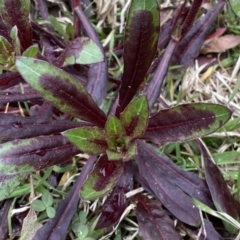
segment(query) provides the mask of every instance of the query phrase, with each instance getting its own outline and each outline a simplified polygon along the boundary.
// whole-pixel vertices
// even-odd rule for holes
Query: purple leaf
[[[167,48],[166,49],[164,54],[159,65],[158,66],[154,74],[146,88],[145,92],[144,93],[147,97],[149,105],[149,107],[151,110],[154,104],[157,100],[159,98],[163,82],[167,73],[171,58],[176,46],[177,42],[173,39],[174,40],[171,40]]]
[[[204,226],[202,226],[202,229],[201,234],[199,238],[199,240],[223,240],[223,239],[215,229],[210,221],[206,219],[204,219]]]
[[[0,90],[4,90],[21,82],[25,82],[24,81],[20,74],[19,73],[9,72],[5,72],[0,75]]]
[[[1,92],[0,97],[0,104],[5,104],[13,102],[19,102],[26,101],[34,99],[38,99],[42,98],[39,94],[34,91],[26,93],[25,94],[19,93],[14,93],[10,95],[7,95],[7,93]]]
[[[0,113],[0,141],[3,142],[10,141],[16,139],[20,139],[33,137],[42,135],[46,135],[55,133],[67,130],[73,128],[84,126],[86,126],[86,123],[80,123],[71,121],[63,120],[53,120],[45,119],[37,117],[23,117],[19,115],[11,114],[6,114]]]
[[[169,109],[165,109],[160,111],[149,120],[149,124],[144,136],[146,138],[157,144],[162,144],[168,142],[187,141],[191,139],[197,138],[211,133],[215,131],[222,126],[228,121],[231,116],[231,111],[227,108],[223,106],[215,104],[195,103],[193,104],[185,104],[174,107]]]
[[[21,182],[29,173],[57,164],[60,164],[72,157],[80,152],[76,147],[71,144],[62,136],[43,136],[39,137],[22,140],[16,140],[2,144],[0,144],[0,200],[7,198],[11,193]]]
[[[0,240],[4,240],[7,239],[8,233],[8,214],[11,208],[13,200],[11,199],[5,201],[3,206],[0,211]]]
[[[47,223],[39,230],[37,232],[33,240],[54,240],[52,239],[61,240],[65,240],[68,230],[69,225],[73,216],[76,212],[78,203],[80,198],[79,192],[84,182],[87,178],[87,176],[89,173],[93,168],[94,163],[96,159],[96,157],[90,157],[82,169],[81,173],[75,181],[73,185],[66,198],[60,202],[56,210],[56,214],[53,218],[49,219]]]
[[[44,0],[36,0],[38,9],[39,9],[40,13],[43,18],[43,19],[48,20],[49,18],[48,7],[47,9],[46,1]]]
[[[83,187],[80,192],[83,199],[91,199],[99,197],[104,195],[111,190],[112,190],[121,175],[123,171],[123,163],[120,161],[109,161],[106,155],[102,155],[96,164],[93,171],[89,174],[87,181],[84,183]]]
[[[160,50],[164,49],[165,45],[168,44],[170,37],[177,25],[178,23],[180,26],[181,22],[181,21],[185,14],[185,8],[187,1],[188,0],[185,0],[183,4],[181,4],[181,6],[176,9],[172,15],[172,17],[161,27],[160,31],[160,35],[158,41],[158,47]],[[161,12],[160,15],[161,17]]]
[[[194,63],[195,58],[198,56],[200,48],[201,48],[202,44],[209,33],[213,24],[215,21],[219,12],[223,7],[226,1],[224,0],[220,0],[214,7],[209,10],[208,11],[201,19],[197,21],[187,34],[184,37],[180,42],[175,53],[173,57],[173,64],[176,65],[180,64],[181,65],[185,68],[186,68],[193,65]]]
[[[112,192],[107,199],[102,208],[102,212],[95,229],[106,228],[110,227],[119,221],[119,220],[122,215],[122,214],[127,207],[128,205],[128,201],[125,196],[125,193],[131,190],[132,190],[133,184],[133,180],[132,161],[124,163],[124,169],[122,174],[115,186]]]
[[[143,187],[143,189],[152,195],[155,196],[154,192],[153,192],[145,178],[141,175],[138,168],[136,164],[134,166],[134,179],[136,179],[139,184]]]
[[[174,240],[182,239],[181,237],[175,228],[173,220],[168,216],[161,206],[161,203],[157,200],[150,199],[143,195],[138,194],[133,198],[137,200],[137,206],[135,211],[137,218],[139,226],[139,234],[143,239],[160,240],[165,240],[169,239]]]
[[[0,3],[0,11],[2,18],[3,21],[7,28],[11,29],[15,26],[17,27],[18,31],[18,33],[22,48],[25,50],[32,45],[32,30],[29,18],[30,8],[30,1],[20,0],[17,1],[13,0],[2,0]]]
[[[204,180],[200,178],[194,173],[185,171],[172,162],[169,158],[158,154],[152,149],[142,142],[138,142],[139,151],[138,149],[139,154],[146,159],[150,159],[155,162],[156,167],[161,175],[162,171],[167,177],[169,181],[177,186],[189,195],[195,198],[209,206],[212,207],[214,206],[211,197],[210,192],[206,183]]]
[[[30,111],[29,113],[31,117],[37,117],[43,119],[47,119],[51,118],[53,110],[53,105],[50,103],[46,101],[44,101],[41,106],[37,105],[35,105],[31,107],[30,106]]]
[[[66,47],[66,46],[63,40],[62,39],[55,36],[49,32],[45,30],[36,23],[35,22],[31,22],[33,29],[33,30],[36,34],[37,35],[41,35],[41,37],[45,37],[52,40],[51,41],[51,42],[56,44],[59,47],[65,49]]]
[[[195,140],[199,149],[200,150],[202,155],[202,159],[204,163],[205,178],[212,196],[213,201],[217,210],[221,212],[225,213],[237,220],[239,215],[240,205],[240,203],[232,196],[226,183],[219,169],[214,162],[214,161],[209,151],[205,145],[201,140]],[[233,234],[236,233],[237,229],[225,222],[223,222],[226,228],[229,232]]]
[[[3,22],[1,15],[0,13],[0,35],[4,37],[9,41],[11,41],[11,39],[9,35],[9,32],[7,28]]]
[[[108,68],[107,62],[104,50],[102,45],[91,24],[84,13],[81,9],[80,7],[75,9],[75,12],[80,20],[82,24],[82,25],[86,32],[88,37],[94,41],[97,44],[101,51],[104,56],[104,60],[103,62],[90,65],[88,76],[88,82],[86,88],[88,92],[93,98],[98,105],[100,105],[105,98],[107,93]]]
[[[77,38],[75,37],[80,37],[81,35],[81,22],[76,13],[75,11],[74,13],[74,22],[73,20],[74,24],[73,23],[74,27],[74,37]],[[73,0],[72,3],[72,8],[74,9],[78,7],[80,7],[81,3],[81,0]]]
[[[194,0],[190,7],[190,9],[182,25],[181,32],[181,37],[184,37],[185,35],[192,26],[197,13],[199,11],[199,7],[200,8],[203,1],[204,0]]]
[[[122,78],[122,83],[119,92],[119,106],[117,110],[117,116],[121,113],[131,100],[137,91],[140,85],[143,81],[148,70],[148,69],[152,62],[156,52],[158,38],[159,32],[159,14],[158,5],[156,0],[149,0],[147,1],[137,0],[132,2],[131,6],[129,11],[124,40],[124,70]]]
[[[106,120],[106,116],[104,113],[97,105],[86,91],[83,85],[64,71],[55,67],[47,62],[30,58],[19,57],[16,62],[17,69],[24,79],[37,91],[48,101],[50,102],[63,112],[65,112],[78,117],[84,121],[88,121],[100,127],[104,127]]]
[[[183,192],[178,186],[170,181],[167,174],[158,166],[162,164],[159,164],[149,153],[149,152],[153,153],[154,151],[149,147],[145,144],[138,140],[137,141],[137,153],[135,158],[138,164],[140,174],[145,178],[149,185],[152,190],[156,196],[170,212],[183,222],[188,224],[192,226],[198,226],[200,223],[200,218],[198,210],[193,204],[190,197]]]

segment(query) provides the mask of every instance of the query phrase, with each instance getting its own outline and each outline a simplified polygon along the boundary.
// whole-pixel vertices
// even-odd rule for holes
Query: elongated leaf
[[[53,165],[62,163],[70,158],[80,152],[76,147],[71,144],[62,136],[47,136],[43,137],[39,137],[23,140],[16,140],[2,144],[0,144],[0,200],[8,198],[11,193],[21,182],[27,175],[34,171],[38,171],[39,170]]]
[[[167,174],[159,168],[159,163],[155,159],[150,156],[146,156],[146,152],[141,150],[143,145],[145,149],[149,149],[149,151],[154,151],[149,147],[143,143],[139,140],[137,140],[137,153],[135,158],[138,164],[140,174],[145,178],[149,185],[152,190],[156,196],[170,212],[183,222],[188,224],[192,226],[198,226],[200,223],[200,217],[199,213],[197,209],[193,204],[190,197],[183,192],[183,191],[179,189],[177,185],[169,181]]]
[[[149,105],[149,107],[151,110],[153,106],[157,99],[159,98],[163,82],[167,73],[171,58],[174,51],[177,43],[176,40],[171,40],[167,48],[166,49],[164,54],[159,65],[158,66],[145,91],[145,94],[147,97]]]
[[[121,114],[120,117],[122,123],[126,131],[127,135],[133,138],[141,137],[145,130],[146,129],[149,115],[148,104],[147,100],[145,96],[141,96],[132,101]]]
[[[204,143],[200,140],[196,140],[198,147],[201,151],[202,157],[204,164],[205,177],[212,196],[213,201],[218,211],[223,212],[229,215],[235,219],[237,220],[239,216],[240,205],[231,194],[227,185],[220,171],[216,165],[215,165],[214,161]],[[225,222],[223,222],[225,225],[228,231],[233,234],[237,232],[237,229],[233,227],[229,224]]]
[[[151,64],[154,57],[156,51],[159,31],[159,15],[158,4],[156,0],[134,0],[131,5],[128,16],[124,40],[124,70],[122,78],[122,83],[119,92],[119,106],[117,110],[117,114],[121,113],[131,100],[135,94],[138,88],[143,81],[148,69]]]
[[[107,199],[103,205],[101,215],[99,219],[95,229],[105,228],[106,227],[108,228],[112,226],[119,221],[119,220],[122,215],[122,214],[127,207],[128,205],[128,201],[125,196],[125,193],[132,190],[133,186],[133,179],[132,162],[130,161],[125,163],[124,164],[124,169],[122,174],[115,186],[112,192]]]
[[[231,116],[231,111],[227,108],[223,106],[215,104],[207,104],[196,103],[192,104],[186,104],[180,105],[176,107],[171,108],[162,110],[155,115],[151,119],[150,117],[148,128],[143,136],[157,144],[162,144],[168,142],[187,141],[191,139],[197,138],[211,133],[215,131],[222,126],[228,121]]]
[[[8,221],[7,217],[11,207],[12,203],[13,200],[11,199],[5,201],[3,206],[0,211],[0,240],[4,240],[7,239],[8,231]]]
[[[7,28],[3,22],[1,15],[0,13],[0,35],[4,37],[9,41],[10,41],[10,39],[9,32]]]
[[[16,26],[15,26],[11,29],[10,34],[14,48],[14,51],[16,56],[20,56],[21,54],[21,46],[19,38],[19,32]]]
[[[6,114],[0,113],[0,142],[4,142],[9,141],[16,139],[20,139],[33,137],[42,135],[46,135],[63,131],[73,128],[84,126],[86,126],[86,123],[80,123],[71,121],[61,120],[50,120],[42,118],[36,117],[28,117],[26,118],[19,115],[11,114]]]
[[[39,8],[40,13],[43,18],[43,19],[48,20],[49,16],[48,9],[46,3],[46,1],[42,0],[36,0],[38,8]]]
[[[82,33],[81,32],[82,29],[81,22],[76,13],[74,13],[74,37],[80,37]],[[78,7],[80,8],[81,6],[82,3],[84,6],[85,2],[81,3],[83,2],[80,0],[73,0],[72,3],[72,9],[74,9]]]
[[[14,93],[10,95],[7,95],[7,93],[1,92],[0,95],[0,104],[4,104],[12,102],[25,101],[27,101],[33,99],[40,99],[41,97],[41,95],[40,95],[34,91],[30,91],[32,92],[28,92],[24,94],[23,94],[19,92],[20,93]]]
[[[105,155],[101,157],[100,158],[96,164],[93,171],[89,174],[87,181],[84,184],[80,192],[83,199],[91,199],[99,197],[104,195],[111,190],[112,190],[121,175],[123,171],[123,163],[119,161],[109,161],[106,155]]]
[[[107,143],[105,139],[105,136],[104,131],[96,127],[83,127],[79,128],[66,131],[64,134],[68,139],[71,142],[84,152],[88,153],[89,154],[95,155],[106,152],[107,148],[108,148]]]
[[[107,121],[105,127],[105,132],[108,137],[112,137],[110,136],[116,137],[120,137],[124,135],[125,133],[125,131],[122,125],[122,124],[119,119],[114,116],[110,116]]]
[[[134,197],[137,201],[137,206],[135,211],[137,218],[139,226],[139,235],[143,238],[141,239],[162,240],[166,240],[171,239],[178,240],[182,239],[178,232],[177,231],[174,226],[174,222],[173,221],[162,208],[161,206],[161,202],[157,200],[150,199],[143,195],[139,194]]]
[[[84,182],[87,178],[87,176],[89,173],[93,168],[94,163],[96,159],[96,157],[90,157],[82,169],[80,174],[74,183],[66,198],[60,202],[56,210],[56,214],[54,218],[50,218],[47,223],[45,223],[43,227],[39,230],[38,231],[33,239],[34,240],[48,240],[50,239],[65,240],[68,232],[69,225],[73,216],[76,212],[78,204],[80,197],[79,192]]]
[[[181,37],[183,37],[188,31],[192,26],[195,19],[196,15],[200,8],[202,4],[203,0],[194,0],[190,7],[189,11],[185,19],[184,20],[181,30]]]
[[[217,15],[221,10],[223,7],[226,1],[224,0],[220,0],[214,7],[207,11],[207,13],[202,18],[197,21],[194,25],[184,37],[179,44],[177,49],[174,54],[172,63],[175,65],[181,64],[184,68],[186,68],[193,65],[195,59],[198,55],[201,47],[205,39],[208,35],[211,28],[215,21],[216,21]]]
[[[7,39],[2,36],[0,36],[0,54],[7,57],[10,57],[11,53],[15,51],[14,50],[13,46]]]
[[[204,226],[203,226],[201,234],[199,240],[213,240],[211,239],[218,240],[224,240],[220,235],[215,229],[211,222],[209,220],[205,219],[204,219]]]
[[[16,62],[17,67],[19,72],[26,81],[48,101],[50,102],[62,111],[69,113],[82,119],[83,120],[91,122],[97,125],[97,126],[104,127],[106,119],[106,115],[104,113],[97,105],[86,91],[82,84],[73,78],[68,74],[64,71],[57,68],[47,62],[42,61],[30,58],[19,57]]]
[[[199,200],[209,206],[214,207],[208,186],[204,180],[199,178],[195,173],[185,171],[172,162],[169,158],[158,154],[152,149],[142,142],[138,141],[138,152],[143,158],[148,159],[152,159],[148,161],[154,161],[157,169],[158,169],[159,175],[164,173],[169,181],[177,186],[189,195]]]
[[[55,64],[60,67],[76,64],[90,64],[103,61],[104,59],[100,49],[98,47],[91,39],[84,37],[80,38],[77,38],[72,41],[60,56],[56,59]]]
[[[17,26],[19,39],[20,39],[21,45],[24,50],[31,46],[32,44],[32,30],[29,18],[30,10],[30,1],[28,0],[17,0],[19,1],[11,0],[0,0],[0,12],[2,16],[3,23],[9,28],[7,29],[11,29],[15,26]]]
[[[101,51],[104,57],[104,61],[102,62],[90,65],[88,76],[88,82],[86,88],[88,92],[93,98],[98,105],[100,105],[105,98],[107,93],[108,68],[105,52],[101,43],[90,22],[83,11],[82,11],[80,7],[79,7],[74,10],[82,24],[82,26],[86,32],[88,37],[94,41],[97,44]]]
[[[0,90],[4,90],[21,82],[25,82],[24,81],[19,73],[7,72],[0,74]]]

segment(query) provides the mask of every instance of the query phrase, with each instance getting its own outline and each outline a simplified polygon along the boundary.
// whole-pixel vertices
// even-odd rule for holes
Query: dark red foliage
[[[94,171],[96,173],[98,180],[94,187],[94,188],[96,191],[100,191],[105,188],[108,183],[111,182],[112,178],[115,178],[118,174],[120,177],[123,170],[123,163],[118,161],[109,161],[106,155],[103,155],[98,161],[95,166]]]
[[[0,10],[1,16],[2,14],[2,19],[9,31],[12,27],[17,26],[18,30],[18,34],[23,50],[25,50],[32,45],[32,30],[28,14],[25,7],[28,3],[23,1],[7,0],[3,0],[4,7]]]
[[[240,205],[238,201],[233,197],[219,169],[214,162],[208,150],[203,143],[199,140],[195,140],[200,151],[201,151],[203,162],[204,160],[204,168],[206,181],[209,189],[211,193],[212,198],[215,205],[218,210],[225,213],[229,215],[235,219],[239,216],[240,212]]]
[[[6,114],[0,113],[0,141],[3,142],[10,141],[16,139],[21,139],[33,137],[43,135],[47,135],[64,131],[73,128],[89,125],[85,123],[80,123],[64,120],[52,120],[44,118],[34,117],[21,117],[20,115],[10,114]]]
[[[17,84],[21,82],[25,82],[24,81],[20,74],[19,73],[9,72],[5,72],[0,75],[0,90],[4,90]]]
[[[157,155],[149,146],[137,139],[137,149],[136,160],[138,164],[140,174],[144,177],[147,182],[148,182],[149,186],[156,196],[169,211],[179,219],[183,222],[189,225],[194,226],[198,226],[200,223],[200,217],[198,209],[194,206],[192,202],[190,197],[177,187],[176,183],[172,181],[167,172],[164,171],[158,161],[156,161]],[[188,181],[188,185],[192,185]]]
[[[157,45],[157,41],[154,47],[152,44],[152,36],[160,29],[156,29],[152,23],[152,16],[149,12],[145,11],[138,11],[133,17],[129,29],[126,30],[124,41],[124,70],[122,78],[122,83],[119,92],[119,107],[117,110],[117,115],[121,113],[131,100],[136,93],[140,85],[143,81],[146,74],[155,54],[155,52]]]
[[[146,196],[139,194],[132,198],[137,201],[137,206],[135,211],[137,218],[139,226],[139,235],[144,239],[158,240],[162,240],[171,239],[178,240],[182,239],[178,232],[177,231],[174,226],[174,222],[173,221],[162,208],[161,204],[159,201],[147,198]]]
[[[170,65],[182,65],[183,69],[193,65],[203,42],[210,32],[213,25],[226,0],[221,0],[202,17],[195,21],[203,0],[194,0],[190,8],[186,8],[187,0],[180,6],[173,10],[172,17],[159,28],[157,0],[152,2],[154,8],[146,10],[132,3],[125,30],[124,43],[117,41],[118,45],[114,47],[114,52],[124,64],[123,75],[116,80],[112,75],[108,91],[115,92],[115,97],[108,115],[99,106],[106,100],[108,81],[108,64],[106,56],[112,50],[108,46],[104,48],[90,21],[80,7],[90,4],[90,1],[72,0],[74,38],[71,33],[70,41],[60,37],[49,23],[40,25],[29,20],[30,13],[21,12],[22,5],[28,1],[3,0],[3,6],[0,10],[0,35],[4,37],[11,43],[10,31],[13,26],[17,25],[21,46],[21,53],[36,42],[40,50],[32,60],[32,68],[38,64],[43,63],[43,69],[55,69],[58,74],[51,71],[37,76],[38,85],[35,92],[33,84],[26,76],[22,77],[18,72],[4,71],[0,76],[0,103],[2,112],[0,114],[0,187],[6,187],[6,191],[0,195],[0,199],[5,199],[32,173],[54,165],[63,166],[73,162],[73,157],[82,152],[64,137],[62,132],[72,128],[85,127],[93,127],[102,133],[100,140],[94,135],[92,139],[96,146],[104,145],[102,155],[89,157],[68,194],[58,205],[55,217],[49,219],[35,235],[34,240],[65,240],[73,217],[77,209],[80,198],[90,199],[94,196],[100,197],[104,194],[109,194],[101,210],[99,219],[95,228],[107,231],[116,225],[130,203],[136,204],[135,213],[139,226],[139,236],[144,239],[161,240],[177,240],[181,238],[173,223],[176,220],[195,234],[200,231],[199,239],[222,240],[221,236],[217,233],[210,221],[201,218],[198,210],[191,198],[197,199],[213,209],[221,210],[236,219],[240,212],[240,205],[231,195],[219,170],[212,160],[204,145],[199,140],[197,143],[203,157],[206,181],[192,172],[185,171],[176,165],[170,158],[161,155],[148,144],[153,143],[159,145],[169,142],[181,142],[200,137],[213,131],[222,126],[231,116],[231,111],[224,107],[218,111],[213,110],[221,105],[205,104],[203,109],[201,104],[185,104],[174,108],[162,110],[148,119],[148,110],[145,111],[146,115],[142,129],[136,137],[134,133],[139,124],[141,117],[140,110],[133,107],[134,114],[126,114],[124,129],[119,130],[124,121],[120,116],[138,92],[146,97],[150,111],[158,100]],[[90,39],[96,43],[103,55],[102,62],[91,64],[80,65],[75,63],[68,66],[64,65],[65,59],[70,57],[77,59],[81,50]],[[11,205],[11,200],[6,200],[0,212],[0,240],[7,236],[7,224],[6,217]],[[117,138],[109,139],[104,128],[110,114],[119,118],[107,129],[116,133]],[[49,17],[46,1],[36,0],[42,18],[48,21]],[[127,200],[126,193],[141,185],[150,195],[138,194]],[[130,157],[117,161],[110,161],[106,154],[106,148],[111,156],[123,156],[126,152]],[[58,184],[57,173],[54,177],[54,187]],[[17,56],[16,69],[20,72],[17,64],[21,56]],[[108,62],[115,68],[115,59]],[[88,214],[89,222],[94,221],[91,214]],[[77,161],[76,166],[82,166],[82,161]],[[23,115],[10,114],[17,111]],[[88,133],[83,137],[88,140]],[[11,104],[8,109],[5,104]],[[143,82],[147,79],[147,85]],[[49,96],[55,100],[48,99]]]
[[[182,25],[181,32],[181,37],[184,37],[185,35],[192,26],[195,19],[196,15],[200,8],[202,3],[202,0],[194,0],[190,7],[190,9]]]
[[[107,199],[102,208],[101,216],[100,217],[97,224],[96,229],[104,228],[106,227],[110,227],[118,222],[122,214],[127,207],[129,202],[125,197],[125,193],[133,189],[133,179],[132,162],[127,162],[129,163],[124,163],[124,169],[122,174],[109,197]]]
[[[147,139],[157,144],[162,144],[168,142],[185,141],[185,138],[190,139],[198,137],[192,134],[196,133],[204,129],[210,129],[211,124],[215,122],[216,114],[212,111],[208,109],[198,109],[202,105],[197,103],[195,104],[184,104],[177,107],[168,109],[160,110],[159,112],[149,119],[149,123],[144,136]],[[206,104],[205,106],[209,106],[209,107],[214,109],[217,105]],[[220,121],[218,126],[219,128],[226,123]],[[229,110],[229,112],[229,118],[231,115]],[[174,109],[180,109],[178,110],[175,111]]]
[[[8,199],[10,200],[6,200],[3,205],[0,211],[0,240],[4,240],[7,239],[8,231],[8,220],[7,222],[8,218],[7,217],[13,201],[12,199]]]
[[[186,33],[179,43],[178,47],[173,55],[172,62],[173,65],[181,65],[185,68],[189,67],[194,65],[194,61],[197,56],[199,55],[199,51],[205,39],[208,35],[210,31],[212,26],[216,20],[217,16],[219,12],[223,7],[226,1],[224,0],[220,0],[214,7],[207,11],[207,13],[195,23],[193,27]]]

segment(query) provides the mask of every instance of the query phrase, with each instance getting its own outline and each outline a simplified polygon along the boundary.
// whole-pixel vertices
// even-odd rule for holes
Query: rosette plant
[[[183,104],[170,108],[166,107],[158,112],[154,107],[159,98],[163,81],[167,73],[169,64],[179,59],[190,58],[193,62],[194,58],[190,53],[194,47],[199,46],[199,42],[187,49],[186,41],[190,39],[194,31],[203,42],[207,22],[210,26],[225,3],[221,1],[191,28],[194,18],[199,7],[199,1],[194,1],[183,22],[182,15],[183,7],[176,12],[173,25],[168,33],[168,39],[180,22],[182,27],[178,37],[172,39],[159,59],[158,50],[161,45],[159,6],[157,0],[133,0],[128,13],[123,46],[123,55],[124,69],[120,80],[115,80],[111,83],[115,96],[110,109],[104,112],[100,107],[107,95],[108,71],[105,52],[90,23],[78,5],[78,1],[74,1],[74,26],[83,27],[87,37],[75,29],[75,38],[71,41],[63,41],[29,20],[28,15],[30,1],[17,1],[12,5],[13,1],[1,0],[1,7],[1,67],[6,71],[2,73],[2,89],[9,90],[10,94],[6,95],[5,102],[26,101],[30,107],[30,116],[25,117],[11,113],[1,114],[0,177],[0,199],[3,200],[11,197],[17,187],[24,182],[31,173],[56,165],[62,165],[78,154],[83,153],[89,156],[77,179],[65,199],[59,203],[55,216],[46,223],[36,234],[35,239],[66,239],[67,230],[80,199],[84,201],[107,196],[94,229],[103,229],[107,232],[118,223],[122,215],[131,202],[135,205],[135,213],[140,227],[139,234],[145,239],[182,239],[173,224],[173,219],[177,219],[188,227],[192,227],[193,231],[198,230],[203,222],[198,209],[193,202],[192,197],[214,209],[223,210],[236,219],[240,208],[224,184],[221,174],[211,160],[209,154],[201,141],[196,142],[202,153],[206,168],[205,179],[199,178],[195,173],[185,171],[176,165],[171,159],[158,153],[155,147],[171,142],[184,142],[210,134],[224,125],[231,118],[231,112],[227,107],[215,104],[197,103]],[[141,186],[154,198],[149,198],[141,193],[127,198],[127,193]],[[13,94],[11,87],[21,82],[24,89],[20,94]],[[208,220],[204,220],[207,231],[212,236],[218,236]],[[216,189],[219,185],[221,181],[223,198],[216,194]],[[215,177],[219,182],[215,184],[211,174],[211,169],[215,170]],[[230,203],[236,206],[235,210],[226,207]],[[32,44],[37,38],[40,43],[38,47]],[[62,48],[60,52],[54,52],[54,47]],[[36,35],[37,33],[43,37],[39,40]],[[9,10],[13,6],[16,12]],[[182,50],[185,45],[186,54]],[[202,236],[207,233],[202,231]]]

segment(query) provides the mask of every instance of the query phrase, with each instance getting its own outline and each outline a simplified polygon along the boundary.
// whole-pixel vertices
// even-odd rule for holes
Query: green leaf
[[[99,47],[91,39],[84,37],[80,37],[82,38],[77,38],[72,41],[67,47],[61,55],[57,58],[56,63],[57,65],[61,67],[76,64],[90,64],[100,62],[104,60],[104,57]]]
[[[34,200],[32,203],[32,208],[36,211],[41,212],[45,210],[46,208],[45,204],[40,200]]]
[[[66,136],[70,142],[71,142],[84,152],[94,155],[98,154],[103,153],[107,150],[107,143],[105,139],[105,136],[104,131],[96,127],[83,127],[79,128],[73,129],[64,132],[64,136]]]
[[[47,207],[46,209],[47,215],[49,218],[53,218],[55,216],[56,212],[56,210],[52,207]]]
[[[108,149],[106,152],[109,160],[111,161],[114,160],[112,161],[117,161],[122,159],[122,154],[118,152],[111,150]]]
[[[31,46],[23,52],[22,56],[33,58],[36,58],[38,51],[38,47],[37,45],[33,45]]]
[[[105,132],[108,137],[114,136],[116,137],[120,137],[124,135],[125,133],[125,131],[120,120],[116,117],[114,116],[110,116],[107,121],[105,127]]]
[[[88,178],[84,184],[80,192],[83,199],[91,199],[103,196],[113,188],[123,171],[123,163],[120,161],[109,161],[106,155],[103,155],[96,164],[93,171],[89,174]]]
[[[18,35],[18,30],[17,26],[15,26],[11,29],[10,34],[10,35],[13,41],[14,48],[15,54],[16,56],[20,56],[21,54],[21,46],[20,41]]]
[[[87,236],[89,231],[88,226],[82,224],[79,226],[78,233],[80,239],[84,239],[85,240],[85,239]]]
[[[53,201],[52,195],[51,195],[49,191],[45,191],[42,196],[42,200],[46,207],[50,207],[52,205]]]
[[[50,15],[49,18],[49,22],[50,20],[51,24],[56,31],[62,36],[64,36],[65,39],[67,35],[66,34],[65,29],[64,31],[63,27],[59,22],[54,16]]]
[[[145,96],[141,96],[132,101],[120,115],[120,119],[126,131],[127,135],[133,138],[136,138],[141,137],[145,130],[147,126],[149,114],[148,104],[147,100]]]
[[[0,35],[0,53],[1,55],[9,57],[14,50],[13,45],[10,43],[9,42],[7,39]]]
[[[48,101],[50,102],[63,112],[65,112],[77,117],[81,118],[82,120],[91,122],[97,126],[104,127],[106,120],[106,116],[103,111],[99,108],[92,98],[87,92],[82,84],[64,71],[54,66],[47,62],[31,58],[22,57],[18,57],[16,61],[16,66],[19,72],[24,79],[37,91]]]

